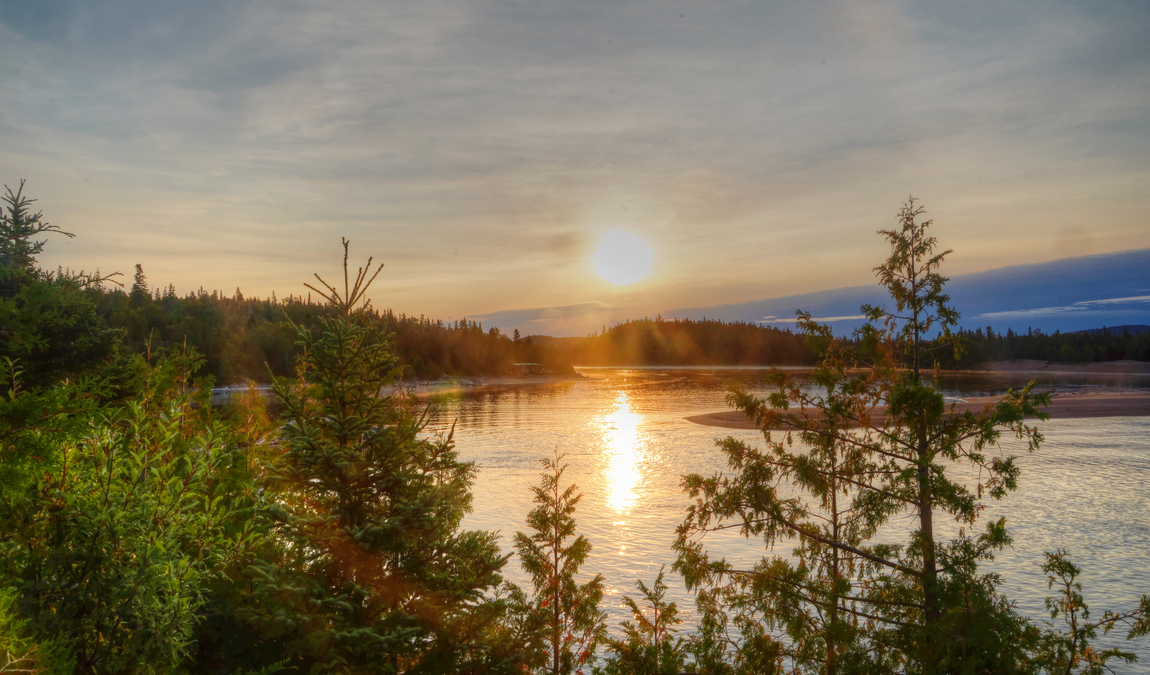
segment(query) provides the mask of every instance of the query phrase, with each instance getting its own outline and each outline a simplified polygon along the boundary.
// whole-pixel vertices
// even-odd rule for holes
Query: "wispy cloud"
[[[1144,296],[1136,296],[1117,298],[1083,301],[1075,304],[1088,306],[1097,305],[1111,305],[1137,303],[1150,303],[1150,295]]]
[[[1058,246],[1045,234],[1088,226],[1097,251],[1150,245],[1143,192],[1150,175],[1150,9],[1142,4],[996,3],[992,16],[980,3],[711,4],[633,0],[595,5],[548,0],[527,5],[506,0],[431,0],[421,3],[240,1],[91,3],[74,0],[0,2],[0,87],[0,161],[9,184],[23,176],[51,219],[81,236],[51,246],[46,263],[127,271],[140,261],[154,278],[185,290],[204,284],[258,294],[296,290],[311,273],[337,263],[339,235],[388,263],[376,303],[445,317],[487,308],[617,302],[586,260],[604,231],[619,228],[639,233],[657,252],[652,277],[635,295],[647,306],[700,306],[866,283],[883,250],[874,230],[887,226],[907,191],[926,199],[946,245],[957,250],[950,273],[1052,258]]]
[[[1049,317],[1073,313],[1087,312],[1101,308],[1114,309],[1123,306],[1136,306],[1150,303],[1150,295],[1080,301],[1072,305],[1035,308],[986,313],[975,316],[975,319],[995,320],[1004,319],[1017,319]]]
[[[592,316],[600,316],[618,309],[612,306],[596,302],[590,302],[558,307],[544,307],[509,310],[474,316],[474,320],[493,323],[502,326],[506,325],[521,326],[536,323],[544,323],[564,319],[580,319]]]

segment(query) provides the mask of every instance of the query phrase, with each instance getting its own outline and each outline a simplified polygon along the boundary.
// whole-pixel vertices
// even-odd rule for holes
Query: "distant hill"
[[[1074,333],[1081,333],[1095,335],[1101,334],[1105,331],[1115,335],[1119,335],[1125,333],[1132,335],[1138,335],[1150,333],[1150,325],[1122,325],[1118,326],[1113,326],[1075,331],[1070,331]]]
[[[952,277],[946,288],[962,317],[960,324],[972,329],[991,327],[998,332],[1025,332],[1032,328],[1049,333],[1088,330],[1109,326],[1150,324],[1150,248],[1006,267]],[[679,309],[663,312],[664,318],[715,319],[724,321],[759,322],[767,326],[793,323],[795,309],[803,309],[832,324],[838,332],[848,332],[863,323],[858,314],[860,305],[888,303],[889,299],[882,288],[874,284],[734,304]]]

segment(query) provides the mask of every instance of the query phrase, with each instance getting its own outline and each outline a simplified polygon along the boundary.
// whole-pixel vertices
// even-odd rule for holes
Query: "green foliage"
[[[1053,553],[1047,552],[1043,570],[1048,576],[1048,589],[1058,588],[1058,595],[1045,600],[1052,620],[1062,619],[1063,627],[1058,629],[1052,622],[1048,622],[1049,629],[1042,637],[1037,660],[1044,670],[1051,673],[1080,673],[1084,675],[1100,675],[1112,671],[1108,664],[1112,660],[1134,663],[1137,658],[1131,653],[1116,649],[1096,650],[1091,644],[1098,636],[1100,628],[1103,636],[1121,624],[1129,627],[1127,640],[1150,634],[1150,596],[1142,595],[1138,609],[1117,613],[1107,610],[1099,620],[1091,620],[1090,610],[1083,597],[1081,583],[1077,580],[1082,570],[1073,564],[1065,551],[1059,550]]]
[[[865,307],[870,322],[849,341],[836,338],[830,329],[800,312],[799,326],[821,358],[812,378],[817,391],[777,369],[767,378],[775,391],[764,401],[736,388],[727,399],[761,429],[766,446],[760,450],[732,437],[719,442],[731,471],[711,477],[685,476],[684,486],[695,501],[678,533],[676,567],[719,626],[730,620],[744,629],[754,621],[781,637],[777,653],[802,672],[984,672],[1009,659],[1022,624],[995,594],[997,578],[977,575],[977,564],[1007,543],[1001,522],[973,543],[962,537],[945,545],[937,540],[933,518],[936,513],[973,526],[983,497],[1001,498],[1016,487],[1018,471],[1013,458],[995,451],[1001,433],[1009,433],[1036,449],[1043,437],[1023,419],[1042,416],[1036,408],[1047,400],[1026,390],[1011,393],[982,412],[957,414],[920,375],[923,334],[940,326],[945,334],[958,318],[942,291],[946,279],[936,272],[945,254],[937,252],[912,198],[899,213],[901,230],[882,232],[892,244],[891,258],[875,270],[895,301],[895,309]],[[724,560],[711,560],[700,539],[708,531],[729,528],[762,540],[768,551],[793,541],[793,561],[771,554],[749,570],[734,569]],[[908,541],[897,546],[874,541],[883,525],[901,514],[919,525]],[[974,467],[978,478],[970,485],[947,475],[956,463]]]
[[[7,495],[3,502],[3,559],[0,570],[14,592],[20,614],[27,618],[27,630],[39,644],[66,642],[80,673],[167,672],[178,668],[186,656],[205,585],[242,556],[251,543],[249,484],[245,480],[242,460],[228,442],[227,432],[210,418],[204,398],[197,398],[188,378],[196,359],[182,354],[152,368],[140,399],[125,407],[92,415],[81,438],[63,441],[56,461],[48,464],[24,492]]]
[[[276,380],[274,391],[282,411],[282,456],[272,470],[276,553],[251,569],[256,603],[245,612],[246,619],[267,638],[284,645],[285,653],[316,672],[465,673],[513,671],[525,657],[511,613],[515,600],[496,593],[505,561],[493,533],[460,530],[461,519],[470,508],[474,467],[457,459],[450,436],[429,437],[423,433],[426,417],[418,413],[410,399],[389,394],[400,372],[386,335],[361,302],[371,280],[363,269],[349,283],[345,240],[345,283],[342,293],[319,278],[331,310],[314,332],[300,328],[299,381]]]
[[[24,373],[23,386],[32,389],[44,389],[65,380],[75,380],[84,374],[110,368],[119,355],[121,333],[107,327],[83,291],[95,280],[84,275],[37,272],[22,276],[19,284],[7,284],[0,291],[0,332],[4,337],[0,342],[0,357],[18,361]]]
[[[1038,329],[1019,334],[1009,329],[1004,333],[996,333],[991,327],[957,331],[954,336],[963,347],[960,353],[944,350],[933,354],[939,367],[955,369],[968,368],[992,361],[1019,359],[1030,359],[1064,363],[1088,363],[1124,360],[1150,361],[1150,333],[1145,327],[1132,326],[1098,330],[1048,334]],[[926,351],[933,349],[938,345],[933,343]]]
[[[15,596],[7,591],[0,591],[0,673],[18,675],[34,675],[38,673],[69,673],[74,669],[68,644],[64,642],[50,641],[37,643],[27,633],[27,621],[20,618],[15,607]]]
[[[332,307],[294,296],[285,299],[230,296],[200,291],[180,298],[173,293],[156,296],[141,292],[89,287],[84,290],[104,320],[123,332],[125,345],[138,355],[185,344],[206,356],[206,372],[221,383],[236,384],[251,380],[265,383],[272,377],[296,377],[295,360],[301,354],[295,339],[299,328],[318,329],[323,318],[330,315]],[[365,308],[365,316],[390,333],[393,352],[404,367],[403,376],[433,379],[444,376],[473,375],[503,376],[514,362],[539,362],[556,374],[574,374],[569,362],[555,349],[532,344],[529,340],[515,342],[495,329],[486,331],[475,321],[445,322]]]
[[[541,485],[532,487],[536,507],[526,517],[533,534],[515,533],[514,544],[523,567],[532,577],[535,595],[532,611],[541,623],[546,660],[535,671],[552,675],[566,675],[584,672],[583,668],[591,663],[595,650],[606,634],[605,615],[599,608],[603,593],[603,577],[599,574],[581,585],[576,578],[591,549],[591,543],[582,535],[576,536],[576,524],[573,514],[582,496],[574,484],[561,489],[562,477],[567,465],[559,465],[563,457],[556,452],[554,459],[541,459],[544,470]]]
[[[885,262],[874,270],[895,303],[895,311],[889,311],[886,307],[865,305],[860,309],[871,323],[882,323],[890,340],[897,350],[905,351],[917,380],[920,372],[923,340],[936,326],[941,330],[943,345],[950,336],[950,331],[957,323],[960,314],[949,305],[950,296],[942,291],[948,278],[936,272],[944,259],[952,250],[936,252],[937,240],[926,233],[933,220],[918,222],[917,218],[926,212],[911,195],[898,214],[900,228],[896,230],[880,230],[891,245],[891,254]]]
[[[44,233],[55,233],[70,237],[74,236],[43,220],[42,212],[31,213],[31,204],[36,201],[23,196],[24,180],[21,180],[15,193],[6,185],[6,193],[0,200],[7,205],[7,209],[0,207],[0,268],[4,269],[4,277],[19,272],[32,272],[36,270],[36,256],[42,252],[46,240],[37,241],[33,238]]]
[[[36,267],[36,256],[42,252],[45,241],[35,241],[34,236],[49,232],[73,236],[43,221],[41,212],[31,213],[30,205],[33,201],[23,195],[24,181],[15,194],[9,188],[2,200],[8,207],[0,206],[0,359],[10,359],[22,371],[21,384],[25,389],[44,389],[66,379],[74,379],[108,365],[117,356],[120,334],[106,326],[82,291],[100,283],[101,279],[81,273],[45,272]]]
[[[18,361],[5,357],[0,362],[0,499],[19,499],[36,475],[55,466],[60,460],[62,448],[83,434],[91,417],[100,414],[104,388],[99,382],[89,379],[45,389],[28,390],[24,386],[25,372]]]
[[[675,603],[664,601],[667,588],[664,582],[664,571],[663,567],[650,588],[641,580],[635,583],[644,600],[644,608],[629,596],[624,596],[624,602],[632,613],[633,621],[623,621],[624,639],[608,639],[608,648],[611,653],[606,659],[603,668],[595,668],[596,675],[677,675],[683,668],[686,660],[687,646],[682,639],[674,637],[675,626],[681,623]]]

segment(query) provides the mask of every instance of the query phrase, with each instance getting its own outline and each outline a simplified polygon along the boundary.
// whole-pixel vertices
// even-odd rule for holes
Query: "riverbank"
[[[418,398],[432,398],[438,396],[526,387],[548,386],[583,380],[584,376],[577,374],[573,376],[558,376],[548,375],[517,377],[488,377],[484,376],[468,377],[446,377],[433,380],[404,380],[395,387],[395,392],[407,392]],[[211,405],[222,406],[231,403],[236,396],[249,390],[249,385],[234,385],[211,389]],[[254,389],[260,396],[271,397],[270,385],[254,384]]]
[[[1051,404],[1042,409],[1053,419],[1116,417],[1135,417],[1150,416],[1150,393],[1144,390],[1102,389],[1103,390],[1052,392]],[[686,420],[700,425],[733,429],[756,429],[755,425],[739,411],[723,411],[686,417]],[[969,397],[955,402],[955,413],[979,412],[996,403],[1001,397]],[[884,407],[875,407],[871,417],[871,424],[881,426],[885,420]]]

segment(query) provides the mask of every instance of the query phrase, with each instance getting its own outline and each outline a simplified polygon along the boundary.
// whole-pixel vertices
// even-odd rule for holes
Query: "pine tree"
[[[279,493],[275,532],[282,542],[281,557],[260,564],[253,579],[259,604],[248,616],[264,635],[285,645],[289,654],[327,672],[437,673],[442,672],[496,672],[515,668],[526,657],[505,623],[508,604],[491,594],[501,583],[500,571],[506,561],[491,532],[460,530],[460,522],[471,507],[470,487],[476,473],[473,465],[458,460],[450,434],[430,437],[423,432],[428,418],[415,409],[412,400],[392,392],[400,371],[387,338],[364,295],[383,265],[371,272],[371,261],[349,281],[345,239],[343,291],[317,277],[321,287],[308,286],[326,300],[330,311],[313,331],[299,330],[298,382],[276,381],[272,388],[283,411],[283,456],[274,470]]]
[[[605,637],[605,615],[599,608],[603,593],[603,576],[597,575],[582,585],[575,580],[591,549],[591,543],[582,535],[575,536],[576,524],[573,514],[582,496],[573,484],[561,490],[562,475],[568,465],[559,465],[563,457],[556,452],[554,459],[541,459],[544,470],[541,485],[532,487],[537,507],[528,514],[527,522],[533,531],[531,536],[517,531],[514,541],[522,566],[532,577],[535,594],[533,611],[542,623],[547,663],[536,672],[548,675],[566,675],[583,672],[593,657],[596,647]]]

